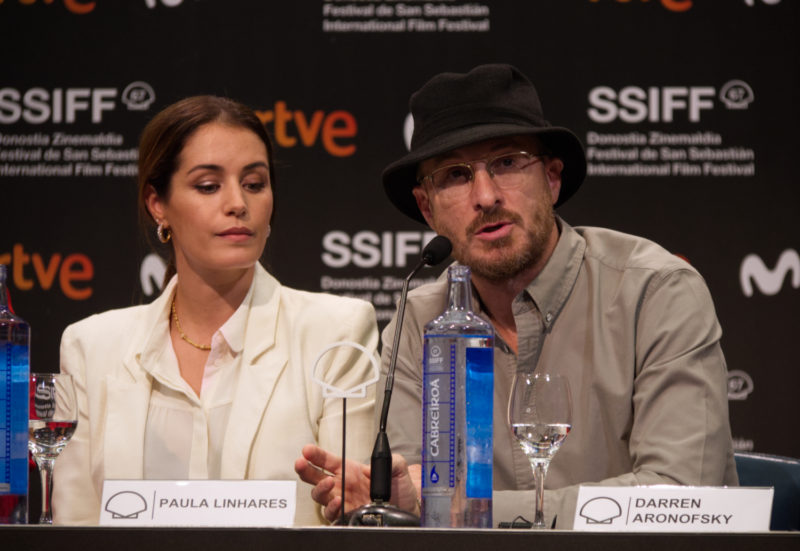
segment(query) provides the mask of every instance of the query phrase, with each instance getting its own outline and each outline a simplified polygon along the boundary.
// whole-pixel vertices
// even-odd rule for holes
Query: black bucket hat
[[[505,64],[480,65],[467,73],[443,73],[436,75],[411,96],[409,104],[414,123],[410,152],[384,169],[382,176],[383,184],[388,197],[396,207],[411,218],[425,223],[411,190],[417,185],[417,165],[424,160],[470,144],[493,138],[515,135],[537,135],[552,156],[560,158],[564,164],[560,194],[555,207],[559,206],[575,193],[586,175],[586,162],[583,147],[579,139],[569,129],[552,126],[544,117],[537,91],[530,81],[515,67]]]

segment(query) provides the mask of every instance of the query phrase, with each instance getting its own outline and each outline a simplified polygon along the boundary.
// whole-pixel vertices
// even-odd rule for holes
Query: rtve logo
[[[692,8],[693,4],[693,0],[660,0],[660,4],[667,10],[675,12],[685,12]],[[752,7],[757,3],[761,3],[767,5],[778,5],[782,0],[743,0],[747,6]],[[631,0],[612,0],[618,3],[622,3],[626,4],[631,3]],[[597,3],[601,0],[588,0],[593,3]],[[641,2],[645,3],[649,2],[649,0],[641,0]]]
[[[155,99],[155,92],[147,82],[135,81],[126,86],[120,95],[117,88],[58,88],[50,89],[35,87],[24,91],[10,87],[0,88],[0,124],[15,124],[21,120],[29,124],[60,123],[70,124],[76,122],[81,115],[86,113],[93,124],[102,123],[103,113],[117,110],[117,96],[130,112],[147,110]]]
[[[285,148],[290,148],[296,146],[299,140],[306,147],[311,147],[320,139],[324,148],[331,156],[344,157],[354,155],[357,146],[349,141],[357,136],[357,123],[355,117],[349,112],[342,110],[336,110],[326,113],[320,110],[315,110],[309,117],[302,110],[289,110],[285,101],[276,101],[272,110],[255,110],[260,120],[266,125],[278,145]]]
[[[52,254],[48,261],[39,253],[27,253],[21,243],[13,244],[11,253],[0,252],[0,264],[10,265],[11,278],[16,288],[22,291],[29,291],[38,283],[39,287],[46,291],[51,290],[57,278],[59,288],[66,297],[75,300],[85,300],[92,296],[93,290],[90,283],[94,276],[94,265],[87,255],[79,253],[70,254],[65,257],[60,253]]]
[[[627,86],[617,90],[607,86],[598,86],[591,89],[588,96],[590,106],[587,112],[593,122],[602,124],[620,121],[627,123],[638,123],[646,121],[653,123],[663,122],[670,123],[678,117],[685,117],[692,123],[700,122],[702,111],[714,109],[716,97],[730,110],[745,110],[754,99],[753,89],[743,80],[731,80],[723,85],[718,92],[713,86],[671,86],[642,88],[635,86]]]
[[[96,8],[97,0],[62,0],[64,6],[70,13],[81,15],[90,13]],[[150,9],[154,9],[160,4],[167,7],[176,7],[182,4],[184,0],[144,0],[145,5]],[[37,0],[18,0],[19,3],[25,5],[32,5],[37,3]],[[48,5],[53,4],[53,0],[43,0],[43,4]],[[0,0],[1,5],[4,0]]]
[[[660,0],[661,5],[668,10],[676,12],[684,12],[690,9],[693,4],[693,0]],[[613,0],[619,3],[630,3],[630,0]],[[599,2],[601,0],[590,0],[590,2],[595,3]],[[647,2],[650,0],[640,0],[643,2]]]
[[[86,14],[94,10],[97,1],[67,0],[62,0],[64,7],[69,11],[75,14]],[[36,4],[36,0],[18,0],[19,3],[25,5],[31,5]],[[42,0],[45,5],[53,4],[53,0]],[[0,4],[2,4],[4,0],[0,0]]]

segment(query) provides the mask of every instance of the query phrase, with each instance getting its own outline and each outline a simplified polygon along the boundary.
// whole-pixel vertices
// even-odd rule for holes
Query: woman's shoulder
[[[374,316],[374,309],[371,303],[359,298],[347,296],[335,295],[323,292],[315,292],[300,290],[284,286],[281,287],[281,300],[283,306],[291,309],[298,308],[315,311],[327,311],[334,315],[338,312],[344,315],[350,314],[354,311],[361,311],[367,313],[372,312]]]
[[[357,342],[371,349],[375,350],[378,340],[378,328],[375,310],[371,303],[357,298],[334,295],[326,293],[305,291],[284,287],[281,291],[281,302],[277,319],[277,324],[283,334],[310,350],[322,344],[327,344],[339,341],[348,341]]]
[[[117,335],[126,335],[130,337],[135,331],[140,321],[146,314],[150,305],[139,305],[129,307],[109,310],[91,315],[69,325],[63,333],[66,338],[78,339],[88,337],[94,340],[106,338],[110,339]]]

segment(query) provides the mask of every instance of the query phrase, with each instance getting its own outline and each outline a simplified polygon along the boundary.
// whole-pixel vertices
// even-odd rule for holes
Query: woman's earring
[[[157,237],[161,243],[166,243],[170,240],[171,236],[171,232],[168,227],[165,227],[164,222],[159,222],[157,229]]]

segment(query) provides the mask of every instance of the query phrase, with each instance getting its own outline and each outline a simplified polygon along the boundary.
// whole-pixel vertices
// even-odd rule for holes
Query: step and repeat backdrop
[[[303,289],[358,296],[374,303],[382,327],[393,314],[402,281],[432,233],[390,206],[380,186],[381,168],[407,151],[409,95],[436,72],[468,70],[479,63],[506,62],[516,65],[536,83],[549,121],[570,128],[585,142],[589,174],[581,191],[558,212],[572,225],[599,225],[651,238],[692,263],[707,278],[724,332],[733,436],[737,449],[800,456],[800,437],[793,421],[800,418],[800,196],[795,166],[798,148],[799,3],[789,0],[636,0],[420,1],[101,0],[0,0],[0,221],[0,262],[10,264],[10,289],[15,310],[33,325],[32,369],[57,371],[60,334],[69,323],[103,310],[151,301],[158,293],[165,264],[137,220],[135,179],[138,137],[144,125],[161,108],[187,95],[224,94],[254,107],[276,143],[277,211],[264,262],[284,284]],[[434,278],[439,271],[425,269],[417,284]]]

